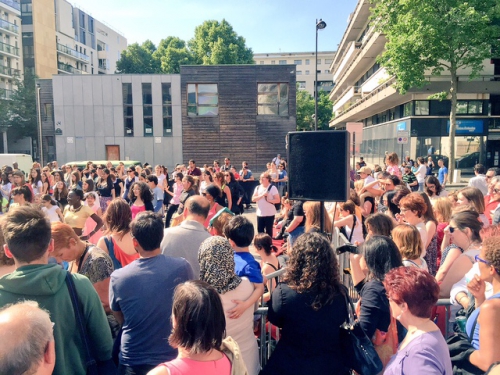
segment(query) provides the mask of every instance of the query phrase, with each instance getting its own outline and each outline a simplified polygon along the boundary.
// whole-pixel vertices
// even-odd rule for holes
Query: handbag
[[[346,360],[347,367],[362,375],[369,375],[381,373],[383,365],[371,341],[367,336],[360,325],[353,305],[346,290],[343,290],[348,316],[346,321],[340,326],[339,330],[341,351],[342,355]]]
[[[96,361],[92,355],[89,345],[90,340],[86,331],[85,326],[86,326],[83,319],[83,313],[81,309],[73,279],[70,272],[67,272],[65,281],[67,286],[75,315],[75,321],[84,345],[85,355],[85,366],[87,375],[114,375],[116,372],[116,367],[111,358],[105,361]]]
[[[460,332],[453,335],[446,340],[450,354],[452,365],[454,375],[467,375],[484,374],[484,371],[471,364],[469,360],[470,354],[475,350],[471,343],[473,337],[469,337],[466,333]],[[474,333],[477,322],[478,315],[473,324],[471,332]]]
[[[339,230],[346,238],[348,241],[348,243],[351,243],[351,240],[353,235],[354,229],[356,225],[357,219],[356,215],[353,215],[353,223],[351,231],[349,236],[348,236],[346,231],[345,226],[340,227]]]

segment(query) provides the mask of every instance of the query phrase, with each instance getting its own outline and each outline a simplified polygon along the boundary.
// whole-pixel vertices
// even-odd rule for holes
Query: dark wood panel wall
[[[233,165],[239,170],[243,160],[248,161],[251,170],[258,172],[266,169],[265,164],[270,161],[279,153],[286,156],[285,137],[287,133],[296,129],[296,88],[295,65],[222,65],[218,66],[181,66],[182,133],[183,161],[194,159],[199,167],[206,163],[212,166],[213,160],[219,160],[222,165],[224,157],[229,157]],[[187,87],[188,83],[218,83],[219,106],[219,116],[187,116]],[[257,87],[258,83],[289,83],[288,103],[289,107],[288,116],[257,115]]]

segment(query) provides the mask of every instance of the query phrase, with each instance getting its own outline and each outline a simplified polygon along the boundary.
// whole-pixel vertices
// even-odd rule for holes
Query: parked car
[[[456,169],[460,169],[463,173],[474,173],[474,166],[479,163],[480,153],[478,152],[474,152],[466,154],[465,154],[460,157],[456,158],[455,163],[455,167]]]

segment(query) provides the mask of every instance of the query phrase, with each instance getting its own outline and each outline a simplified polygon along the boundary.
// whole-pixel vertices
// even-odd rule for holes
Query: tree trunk
[[[451,86],[450,90],[451,98],[450,126],[449,133],[449,146],[450,150],[448,170],[448,179],[450,183],[453,182],[453,178],[455,167],[455,145],[456,123],[457,94],[458,81],[456,68],[452,65],[450,69],[451,79]]]

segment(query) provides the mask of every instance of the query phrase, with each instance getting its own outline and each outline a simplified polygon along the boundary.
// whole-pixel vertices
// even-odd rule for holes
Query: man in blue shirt
[[[284,192],[286,185],[286,183],[288,179],[286,170],[285,169],[283,164],[280,164],[278,168],[279,173],[277,178],[275,181],[277,184],[278,191],[281,198],[284,194]]]
[[[439,159],[438,162],[439,169],[438,174],[438,179],[443,188],[445,187],[447,181],[448,175],[448,170],[444,163],[443,159]]]
[[[145,375],[159,364],[177,358],[177,349],[170,347],[167,340],[172,329],[170,320],[174,290],[177,285],[193,278],[193,272],[191,266],[184,258],[174,258],[162,255],[160,246],[163,236],[163,223],[161,218],[152,212],[144,212],[139,214],[131,224],[131,231],[134,247],[141,257],[125,267],[114,271],[111,276],[109,298],[112,311],[118,322],[122,324],[121,347],[119,357],[120,362],[117,374],[123,375],[130,374]]]

